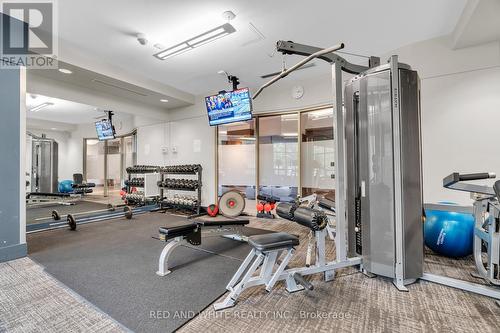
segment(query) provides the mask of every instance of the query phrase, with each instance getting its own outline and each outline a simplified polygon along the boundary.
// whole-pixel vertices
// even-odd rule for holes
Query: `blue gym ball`
[[[459,213],[455,212],[436,210],[426,210],[426,219],[424,225],[424,233],[425,245],[437,253],[447,257],[456,258],[464,257],[472,254],[473,250],[474,226],[474,218],[472,214]],[[444,204],[451,204],[447,202]]]
[[[73,181],[71,180],[64,180],[58,183],[58,191],[61,193],[69,193],[73,192],[73,187],[72,189]]]

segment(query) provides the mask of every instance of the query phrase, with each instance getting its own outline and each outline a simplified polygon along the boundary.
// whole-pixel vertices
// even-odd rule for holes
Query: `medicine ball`
[[[264,204],[263,204],[259,202],[256,206],[257,212],[261,212],[264,211]]]
[[[452,258],[458,258],[470,255],[473,251],[474,227],[475,222],[472,214],[459,213],[455,212],[436,210],[426,210],[426,219],[424,225],[424,233],[425,245],[437,253]]]
[[[73,181],[71,180],[64,180],[58,183],[58,191],[61,193],[69,193],[73,192],[73,187],[72,189]]]
[[[217,216],[219,210],[217,205],[213,204],[212,204],[207,207],[207,212],[209,216],[213,217]]]

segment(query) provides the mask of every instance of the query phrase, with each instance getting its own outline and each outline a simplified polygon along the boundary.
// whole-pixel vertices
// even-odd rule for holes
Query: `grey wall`
[[[24,163],[25,129],[25,70],[13,69],[0,69],[0,106],[2,119],[0,123],[0,170],[1,180],[0,203],[0,262],[6,261],[25,256],[27,252],[25,237],[25,210],[24,187],[20,184],[26,180],[22,176],[25,170]]]

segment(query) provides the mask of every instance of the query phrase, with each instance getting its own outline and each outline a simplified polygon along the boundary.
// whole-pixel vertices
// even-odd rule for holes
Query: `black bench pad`
[[[177,237],[182,236],[186,236],[193,232],[197,227],[198,226],[194,223],[186,223],[184,222],[172,225],[171,225],[164,227],[160,227],[158,232],[162,235],[164,235],[166,240]]]
[[[201,226],[209,227],[212,226],[222,226],[241,225],[245,225],[249,224],[249,220],[196,220],[195,223]]]
[[[278,232],[276,233],[272,233],[260,235],[250,236],[248,239],[248,243],[254,248],[259,251],[266,251],[290,247],[294,246],[299,245],[299,240],[296,236],[283,232]]]

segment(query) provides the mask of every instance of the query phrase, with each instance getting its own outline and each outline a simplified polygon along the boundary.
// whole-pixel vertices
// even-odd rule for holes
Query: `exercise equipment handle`
[[[292,72],[296,70],[306,64],[312,60],[321,56],[344,48],[344,43],[340,43],[331,47],[323,49],[314,53],[307,57],[288,69],[282,72],[260,87],[253,97],[254,101],[264,89],[273,84],[279,80],[285,77]]]
[[[469,181],[487,179],[496,178],[496,174],[494,173],[473,173],[469,174],[459,174],[459,181]]]
[[[496,177],[495,173],[483,173],[461,174],[456,172],[449,175],[443,179],[443,187],[454,190],[463,191],[471,193],[477,193],[489,195],[496,195],[494,189],[490,186],[479,185],[467,183],[463,183],[469,181],[497,178]]]
[[[311,283],[304,279],[304,277],[299,273],[297,272],[293,274],[293,277],[296,282],[301,285],[306,289],[310,291],[311,291],[315,288],[314,287]]]

